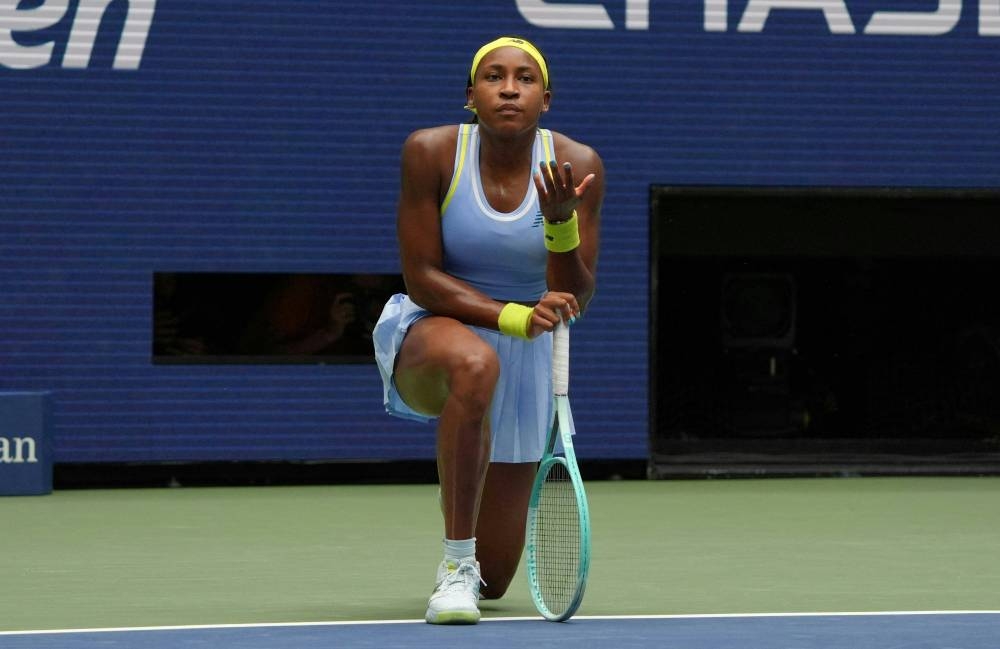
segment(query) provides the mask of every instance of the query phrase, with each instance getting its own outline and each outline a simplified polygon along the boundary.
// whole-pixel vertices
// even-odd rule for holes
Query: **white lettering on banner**
[[[957,25],[961,16],[962,0],[938,0],[937,10],[924,12],[876,11],[863,30],[863,34],[880,35],[914,35],[935,36],[950,33]],[[514,0],[523,18],[534,26],[549,28],[582,29],[616,29],[603,2],[577,3],[550,3],[546,0]],[[830,32],[834,34],[855,34],[856,30],[845,0],[749,0],[736,29],[741,32],[762,32],[772,10],[801,10],[822,12]],[[703,30],[709,32],[727,32],[729,0],[704,0]],[[979,13],[978,32],[980,36],[1000,36],[1000,0],[978,0]],[[625,0],[625,30],[649,30],[649,0]]]
[[[725,32],[728,28],[728,0],[705,0],[704,11],[704,30],[712,32]]]
[[[0,6],[0,64],[13,69],[27,69],[40,67],[49,63],[54,46],[52,41],[31,46],[24,46],[14,42],[13,32],[31,32],[45,29],[58,23],[64,17],[68,4],[68,0],[50,0],[37,7],[18,10],[18,0],[4,0]]]
[[[649,0],[626,0],[625,28],[631,30],[649,30]]]
[[[937,12],[901,12],[879,11],[874,13],[864,30],[865,34],[888,34],[941,35],[949,32],[958,24],[961,14],[962,0],[939,0]]]
[[[23,46],[14,39],[14,34],[42,31],[55,25],[67,15],[70,0],[46,0],[34,8],[18,9],[19,0],[0,0],[0,65],[14,69],[30,69],[42,67],[51,63],[55,41]],[[79,0],[72,24],[62,64],[66,68],[83,69],[89,66],[98,31],[112,0]],[[128,8],[112,67],[119,70],[135,70],[139,68],[147,41],[155,9],[156,0],[128,0]]]
[[[830,32],[836,34],[851,34],[855,33],[854,25],[843,0],[750,0],[747,5],[737,29],[741,32],[761,32],[772,9],[794,9],[817,10],[822,11],[827,23]]]
[[[979,35],[1000,36],[1000,0],[980,0],[979,5]]]
[[[37,463],[35,440],[31,437],[14,437],[12,438],[0,437],[0,464],[6,464]],[[27,451],[27,458],[25,458],[25,451]]]
[[[522,16],[531,24],[539,27],[560,28],[614,29],[614,24],[603,5],[590,3],[554,4],[549,4],[544,0],[516,0],[517,7]]]

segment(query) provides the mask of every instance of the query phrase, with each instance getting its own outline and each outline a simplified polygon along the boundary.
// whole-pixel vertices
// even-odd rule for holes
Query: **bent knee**
[[[464,326],[450,319],[434,317],[418,321],[405,340],[395,367],[393,380],[404,401],[416,411],[433,416],[439,416],[449,398],[457,398],[465,408],[485,411],[489,406],[500,372],[500,361],[495,350]]]
[[[493,600],[501,598],[507,591],[512,580],[512,576],[507,576],[506,579],[500,579],[495,576],[491,576],[485,580],[487,585],[481,587],[480,592],[481,598],[485,600]]]
[[[464,350],[454,355],[449,370],[449,392],[456,398],[469,405],[477,404],[483,409],[487,409],[491,400],[500,374],[500,363],[495,351],[489,347],[484,345],[478,348]]]
[[[499,376],[500,368],[499,360],[495,350],[485,345],[476,348],[464,350],[455,354],[452,360],[449,374],[452,384],[452,391],[463,388],[472,390],[486,388],[492,390]]]

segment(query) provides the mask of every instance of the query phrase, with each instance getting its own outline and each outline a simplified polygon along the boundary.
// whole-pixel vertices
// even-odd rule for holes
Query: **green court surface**
[[[440,551],[441,526],[435,486],[344,486],[73,490],[37,497],[0,498],[0,630],[113,627],[422,618]],[[589,482],[594,547],[591,576],[580,615],[957,610],[1000,609],[1000,478],[879,478]],[[485,617],[535,616],[522,570],[505,599],[482,603]]]

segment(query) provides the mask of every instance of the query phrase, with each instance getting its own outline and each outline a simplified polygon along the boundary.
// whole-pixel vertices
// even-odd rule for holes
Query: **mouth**
[[[515,104],[502,104],[497,108],[497,112],[504,115],[511,115],[518,114],[522,112],[521,108]]]

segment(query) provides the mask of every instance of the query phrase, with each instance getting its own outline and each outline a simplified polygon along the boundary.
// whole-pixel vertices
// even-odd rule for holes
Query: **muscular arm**
[[[444,272],[441,229],[440,202],[444,187],[449,181],[456,137],[456,127],[441,127],[413,132],[405,142],[402,153],[401,189],[397,215],[397,234],[400,246],[402,269],[408,293],[413,301],[437,315],[449,316],[468,324],[496,328],[497,319],[503,306],[464,282]]]
[[[455,127],[439,127],[414,132],[403,146],[401,189],[397,218],[397,231],[404,279],[411,299],[434,314],[451,317],[468,324],[496,329],[499,315],[504,305],[444,271],[441,228],[440,203],[451,177],[457,131]],[[552,221],[565,216],[575,208],[578,214],[581,244],[577,249],[566,253],[548,253],[547,284],[550,292],[543,297],[535,308],[529,335],[533,337],[552,328],[560,317],[556,312],[565,310],[564,317],[583,309],[594,293],[599,237],[600,210],[604,193],[604,171],[600,159],[593,150],[558,134],[556,153],[560,161],[572,163],[576,180],[570,185],[571,198],[564,189],[559,196],[549,191],[550,200],[542,201],[543,190],[539,192],[543,214]]]
[[[545,218],[549,220],[561,220],[567,218],[574,208],[577,213],[581,244],[574,250],[563,253],[548,253],[547,282],[550,290],[567,292],[575,295],[579,303],[581,310],[585,310],[594,293],[596,284],[596,270],[600,239],[600,218],[605,189],[603,162],[593,149],[559,134],[554,134],[558,173],[567,184],[566,195],[560,195],[559,191],[546,190],[550,200],[540,199]],[[567,162],[571,163],[571,171],[568,175],[563,165]],[[544,194],[539,187],[540,198]]]

